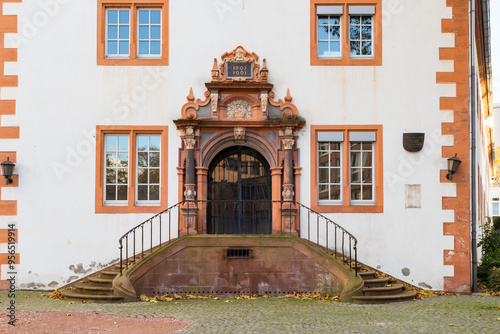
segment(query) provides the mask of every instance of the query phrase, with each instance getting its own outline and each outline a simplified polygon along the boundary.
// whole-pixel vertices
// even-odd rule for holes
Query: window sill
[[[95,206],[95,213],[100,214],[118,214],[143,213],[156,214],[163,210],[160,205],[150,206],[117,206],[103,205],[101,206]]]
[[[97,58],[97,66],[168,66],[168,58],[137,58],[133,59],[127,58]]]
[[[319,213],[383,213],[383,205],[352,205],[348,206],[338,205],[314,205],[310,205],[313,210]]]

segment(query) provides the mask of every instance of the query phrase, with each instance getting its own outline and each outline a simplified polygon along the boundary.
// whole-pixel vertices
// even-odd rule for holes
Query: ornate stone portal
[[[281,206],[273,205],[272,212],[273,219],[272,233],[281,233],[285,230],[289,233],[298,234],[299,222],[296,216],[296,203],[300,193],[297,187],[300,183],[301,168],[298,159],[298,149],[295,144],[298,137],[298,132],[306,123],[300,116],[288,89],[284,99],[275,100],[274,85],[268,82],[268,71],[265,58],[260,66],[258,55],[247,51],[241,46],[222,55],[220,63],[215,58],[211,73],[211,82],[205,84],[207,89],[203,100],[196,99],[191,88],[187,97],[187,102],[181,109],[182,118],[175,121],[184,144],[179,153],[180,160],[178,169],[179,183],[179,199],[189,201],[183,208],[183,218],[179,227],[181,234],[207,233],[207,211],[205,199],[207,201],[208,168],[211,161],[223,148],[233,145],[250,146],[262,154],[269,163],[272,187],[272,201],[284,201]],[[251,173],[250,165],[244,172]]]

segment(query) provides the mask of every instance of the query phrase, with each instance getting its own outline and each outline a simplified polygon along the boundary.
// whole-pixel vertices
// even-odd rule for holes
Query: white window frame
[[[132,16],[130,8],[122,7],[107,7],[105,10],[105,57],[111,59],[126,59],[130,58],[131,50],[131,44]],[[109,54],[108,45],[109,39],[108,34],[109,20],[108,16],[110,11],[117,10],[118,12],[117,33],[117,54]],[[124,55],[120,54],[120,41],[125,41],[124,39],[120,39],[120,26],[124,26],[127,24],[120,24],[120,11],[127,10],[129,14],[129,22],[128,24],[129,28],[129,32],[128,37],[126,41],[128,41],[128,54]]]
[[[316,29],[317,34],[316,38],[317,48],[317,55],[318,59],[342,59],[343,51],[343,14],[316,14]],[[320,32],[320,27],[325,27],[319,25],[320,15],[321,17],[325,16],[328,17],[328,27],[330,27],[330,17],[339,17],[340,22],[339,23],[339,39],[338,41],[340,45],[339,55],[319,55],[319,48],[320,50],[319,43],[326,40],[320,40],[319,36]],[[328,35],[329,38],[326,41],[328,44],[328,49],[330,53],[330,48],[331,44],[330,43],[334,40],[330,40],[330,32]]]
[[[162,162],[162,135],[155,133],[137,133],[136,137],[134,150],[136,159],[135,164],[135,203],[138,206],[157,206],[161,204],[161,190],[162,182],[161,178]],[[139,169],[147,169],[149,174],[149,169],[158,169],[159,176],[159,180],[158,187],[159,196],[158,200],[138,200],[139,192]],[[140,136],[158,136],[160,145],[157,151],[150,151],[149,144],[147,150],[148,151],[140,151],[148,153],[148,167],[143,167],[139,166],[139,152],[138,137]],[[149,153],[159,153],[159,167],[149,167]],[[149,185],[157,185],[150,183],[149,176],[147,184],[140,184],[148,186],[148,199],[149,197]],[[150,140],[148,139],[148,145]]]
[[[499,198],[493,198],[492,201],[492,216],[495,217],[500,216],[500,202]],[[497,214],[495,214],[495,203],[498,207],[497,208]]]
[[[373,13],[371,13],[369,9],[364,15],[361,10],[360,13],[351,13],[353,7],[356,8],[363,8],[360,6],[349,6],[348,25],[348,34],[347,38],[348,38],[349,57],[354,59],[355,58],[369,58],[367,59],[374,58],[375,43],[374,39],[375,31],[375,19],[374,6],[365,6],[368,7],[373,7]],[[355,41],[360,43],[360,53],[362,53],[362,48],[363,42],[371,42],[371,54],[367,55],[355,55],[351,54],[351,41]],[[360,27],[360,39],[352,40],[350,30],[351,32],[351,17],[360,17],[359,29]],[[362,19],[364,17],[371,17],[371,38],[370,40],[362,38],[362,26],[363,28]]]
[[[137,25],[136,23],[137,38],[136,42],[137,48],[136,53],[138,59],[158,59],[162,57],[162,53],[163,33],[163,8],[157,7],[140,7],[136,9],[136,17]],[[160,29],[160,54],[156,55],[151,55],[151,49],[149,44],[149,54],[145,55],[140,55],[140,26],[141,26],[140,22],[140,18],[139,12],[142,10],[146,10],[150,11],[152,10],[156,10],[160,11],[160,21],[159,25]],[[147,40],[150,44],[153,41],[157,41],[159,40],[151,40],[151,31],[150,29],[152,25],[151,22],[151,14],[150,16],[148,25],[149,29],[149,39]],[[154,24],[155,27],[159,24]],[[144,41],[146,40],[141,40]]]
[[[375,149],[376,148],[375,141],[365,140],[351,140],[350,138],[349,143],[349,198],[351,205],[358,205],[375,204]],[[352,143],[359,143],[363,144],[370,143],[371,145],[371,180],[372,178],[371,184],[372,200],[360,200],[352,199],[352,188],[353,184],[352,179],[352,169],[360,169],[361,171],[360,179],[359,183],[354,183],[354,185],[360,185],[361,187],[360,193],[363,194],[363,190],[362,173],[363,169],[369,167],[363,167],[363,161],[361,161],[361,166],[351,166],[352,158],[352,147],[351,149]],[[361,159],[363,159],[363,153],[369,151],[365,151],[362,147],[360,151],[356,150],[355,152],[361,152]]]
[[[128,205],[129,193],[128,189],[130,184],[130,145],[131,147],[130,139],[130,135],[123,133],[110,133],[104,135],[104,171],[103,204],[106,205],[120,206],[124,206]],[[125,152],[128,154],[127,175],[127,184],[121,184],[117,183],[109,184],[107,182],[107,171],[108,167],[106,164],[106,158],[108,152],[116,153],[118,155],[126,151],[120,151],[118,145],[119,141],[118,136],[124,136],[128,137],[128,150]],[[118,187],[118,185],[127,186],[127,200],[108,200],[106,196],[106,190],[108,185]],[[107,136],[117,136],[117,146],[116,150],[112,151],[107,150]],[[114,167],[116,174],[116,180],[118,180],[118,167]],[[116,197],[118,193],[118,189],[116,187]],[[120,167],[124,169],[126,167]]]

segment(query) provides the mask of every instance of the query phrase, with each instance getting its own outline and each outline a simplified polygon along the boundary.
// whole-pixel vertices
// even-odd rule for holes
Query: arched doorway
[[[252,148],[240,146],[235,146],[223,150],[214,158],[209,167],[208,182],[207,233],[212,234],[271,234],[272,230],[271,179],[269,164],[261,154]]]

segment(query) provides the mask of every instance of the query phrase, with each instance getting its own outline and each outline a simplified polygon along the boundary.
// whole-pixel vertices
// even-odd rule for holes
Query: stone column
[[[180,235],[191,234],[197,234],[198,209],[196,199],[196,183],[195,166],[194,151],[196,144],[196,139],[192,138],[186,138],[184,142],[186,153],[186,159],[184,177],[184,197],[185,201],[181,207],[183,219],[182,218],[183,225],[180,229]]]
[[[283,139],[284,155],[283,185],[283,190],[282,194],[284,202],[281,209],[281,227],[282,233],[298,235],[298,230],[296,226],[297,222],[297,216],[296,218],[297,209],[294,200],[295,195],[294,190],[294,178],[293,155],[295,140],[291,138]]]

